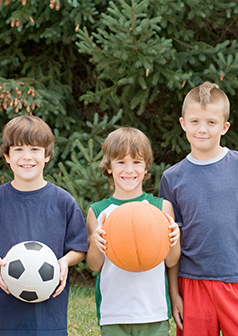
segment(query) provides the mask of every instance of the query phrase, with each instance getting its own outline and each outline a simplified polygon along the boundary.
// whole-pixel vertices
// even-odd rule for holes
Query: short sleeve
[[[64,254],[65,254],[71,250],[86,252],[87,252],[88,246],[87,232],[86,225],[82,212],[75,200],[73,200],[72,204],[68,205],[67,214],[67,226],[65,239]]]
[[[181,213],[178,206],[177,207],[177,203],[170,188],[167,180],[165,175],[163,174],[161,178],[161,182],[160,187],[159,196],[171,202],[175,215],[175,221],[179,224],[183,222],[182,219]]]

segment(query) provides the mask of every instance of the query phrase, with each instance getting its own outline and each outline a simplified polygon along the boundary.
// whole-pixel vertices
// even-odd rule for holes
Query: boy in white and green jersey
[[[142,132],[134,128],[124,127],[109,134],[103,146],[103,159],[100,166],[104,175],[108,176],[110,181],[114,183],[114,195],[93,204],[89,210],[87,220],[89,239],[89,248],[87,260],[91,269],[98,272],[96,288],[96,300],[98,319],[102,336],[142,335],[163,336],[168,335],[169,328],[170,308],[165,267],[172,267],[177,263],[180,256],[179,229],[177,225],[173,220],[174,215],[172,206],[170,202],[146,193],[142,189],[142,183],[153,160],[153,156],[149,140]],[[170,227],[173,231],[170,235],[171,247],[169,254],[163,262],[156,267],[146,272],[128,272],[117,267],[105,256],[105,239],[101,236],[105,233],[102,229],[102,225],[108,215],[116,208],[124,203],[134,201],[146,202],[156,206],[172,217]]]

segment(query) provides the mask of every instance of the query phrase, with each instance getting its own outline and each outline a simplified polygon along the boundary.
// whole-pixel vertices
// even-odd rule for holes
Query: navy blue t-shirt
[[[59,260],[64,255],[71,250],[87,252],[87,234],[85,222],[81,211],[75,200],[69,193],[49,182],[47,182],[46,186],[38,190],[24,192],[14,189],[10,182],[0,186],[0,257],[2,258],[12,246],[23,241],[34,240],[41,242],[49,246],[54,252]],[[65,289],[59,296],[39,303],[27,303],[7,294],[0,287],[0,336],[67,336],[67,310],[69,287],[68,281]]]
[[[182,232],[181,262],[179,270],[179,276],[193,279],[214,280],[229,283],[238,283],[238,180],[237,176],[238,172],[238,152],[224,148],[222,153],[217,157],[207,161],[196,160],[189,155],[184,160],[166,170],[163,174],[161,181],[160,196],[168,200],[172,203],[174,209],[176,222],[180,224]]]

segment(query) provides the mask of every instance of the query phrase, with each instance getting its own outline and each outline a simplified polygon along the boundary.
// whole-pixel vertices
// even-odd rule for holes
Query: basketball
[[[6,266],[1,266],[1,275],[11,294],[17,298],[28,303],[34,303],[46,300],[52,295],[59,283],[60,269],[58,261],[53,251],[46,245],[42,243],[34,241],[29,241],[25,242],[22,242],[13,246],[7,253],[3,260],[6,262]]]
[[[107,241],[106,248],[106,254],[110,261],[118,267],[124,270],[132,272],[138,272],[147,271],[157,266],[165,259],[169,252],[170,248],[170,243],[169,238],[170,228],[169,230],[170,221],[163,212],[153,205],[143,202],[128,202],[118,207],[110,213],[103,225],[103,229],[106,233],[104,237]]]

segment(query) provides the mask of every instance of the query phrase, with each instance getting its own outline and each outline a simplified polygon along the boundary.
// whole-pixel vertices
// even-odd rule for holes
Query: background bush
[[[207,80],[217,83],[227,94],[231,102],[231,128],[221,143],[233,149],[238,149],[237,125],[238,53],[237,33],[238,6],[237,1],[228,2],[209,0],[141,0],[118,0],[113,2],[104,0],[20,0],[0,0],[0,129],[11,118],[22,114],[29,113],[42,117],[51,127],[56,137],[56,154],[45,170],[46,178],[68,190],[77,200],[85,215],[91,203],[109,195],[111,191],[106,178],[102,177],[98,165],[101,159],[101,144],[108,133],[118,127],[124,125],[138,127],[150,138],[154,152],[154,164],[151,170],[152,178],[145,184],[145,190],[157,194],[161,175],[164,169],[182,159],[189,151],[189,147],[178,121],[184,96],[192,88]],[[12,178],[11,173],[1,160],[0,166],[1,182],[5,182]]]

